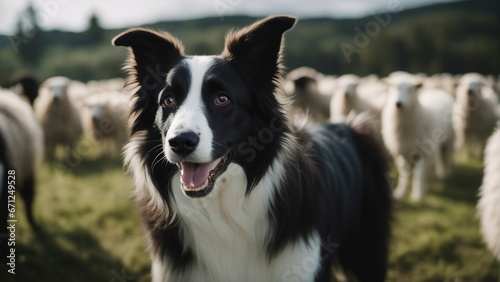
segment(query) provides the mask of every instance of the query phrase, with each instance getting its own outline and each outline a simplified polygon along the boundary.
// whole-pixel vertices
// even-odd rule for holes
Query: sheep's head
[[[394,82],[394,81],[389,83],[390,103],[394,103],[397,108],[401,110],[412,107],[414,104],[418,103],[418,95],[419,91],[422,86],[422,81],[402,81]]]
[[[97,122],[103,117],[103,113],[102,104],[97,102],[92,102],[94,103],[89,103],[88,106],[93,122]]]
[[[457,89],[457,98],[462,99],[466,99],[469,97],[467,96],[479,98],[483,87],[486,83],[483,76],[477,73],[467,73],[460,78],[459,83]]]
[[[481,93],[481,89],[482,89],[483,85],[482,83],[478,81],[473,81],[475,82],[472,82],[467,85],[467,95],[476,97],[480,97]]]
[[[348,98],[352,98],[356,97],[357,93],[356,94],[358,84],[354,82],[350,82],[352,83],[348,83],[342,87],[343,95]]]
[[[67,93],[69,85],[71,82],[71,80],[65,77],[53,77],[48,79],[43,83],[41,87],[41,91],[40,95],[46,95],[53,102],[51,103],[57,104],[68,99],[68,95]]]
[[[342,76],[338,78],[339,84],[339,88],[340,93],[337,93],[337,95],[341,95],[346,97],[347,98],[352,98],[356,97],[357,93],[357,86],[358,88],[360,78],[356,75],[351,74],[347,74]]]
[[[456,90],[456,99],[459,104],[460,105],[465,108],[473,109],[477,107],[478,102],[482,99],[482,90],[485,85],[485,81],[483,77],[479,74],[475,73],[469,73],[463,75],[460,80],[458,86]]]
[[[295,95],[308,95],[309,93],[313,93],[317,92],[317,81],[315,78],[308,76],[303,76],[293,81],[295,89]]]

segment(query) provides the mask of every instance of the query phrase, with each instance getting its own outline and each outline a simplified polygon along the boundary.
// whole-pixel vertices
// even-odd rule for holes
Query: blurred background
[[[121,69],[127,56],[126,48],[112,47],[111,39],[126,28],[141,26],[170,32],[184,43],[187,54],[219,54],[223,48],[225,34],[232,29],[242,27],[271,14],[287,14],[299,17],[297,25],[286,34],[285,62],[289,71],[305,66],[312,68],[289,73],[285,85],[294,84],[290,93],[299,96],[299,89],[317,96],[307,96],[298,106],[325,108],[326,116],[313,117],[319,120],[328,120],[330,99],[345,88],[340,77],[346,74],[355,74],[354,83],[383,105],[388,89],[381,79],[396,71],[405,71],[426,81],[432,87],[446,91],[458,105],[459,88],[465,93],[470,85],[482,85],[486,103],[492,107],[490,135],[500,114],[499,92],[500,88],[500,13],[498,0],[457,1],[453,0],[356,0],[342,1],[320,0],[303,1],[295,0],[193,0],[171,1],[149,0],[134,1],[64,0],[0,0],[0,85],[12,92],[19,92],[16,84],[26,84],[20,77],[36,82],[33,97],[24,87],[24,93],[41,113],[38,117],[49,112],[40,101],[52,99],[53,89],[66,89],[73,102],[66,105],[64,121],[73,113],[79,124],[43,127],[44,132],[56,128],[76,131],[77,144],[63,144],[39,166],[36,172],[36,195],[33,206],[34,218],[40,228],[36,233],[27,221],[23,199],[16,202],[17,217],[16,242],[17,268],[16,275],[7,274],[5,265],[0,265],[0,281],[150,281],[150,261],[141,230],[141,225],[132,200],[133,182],[123,169],[120,151],[127,138],[128,90],[123,90],[124,74]],[[478,191],[483,179],[483,146],[471,156],[456,150],[452,174],[442,180],[430,176],[427,181],[426,196],[420,203],[404,198],[395,202],[388,281],[500,281],[500,265],[484,244],[477,212]],[[395,187],[398,173],[394,167],[388,178]],[[475,71],[472,82],[463,82],[463,74]]]
[[[499,54],[499,22],[498,0],[462,1],[361,0],[343,1],[314,0],[305,4],[301,1],[252,1],[234,0],[192,1],[157,1],[153,0],[133,1],[80,1],[62,0],[32,1],[0,1],[0,83],[20,72],[30,72],[42,80],[52,76],[63,74],[73,79],[84,81],[110,78],[123,75],[120,69],[126,52],[121,48],[113,48],[110,44],[111,38],[126,27],[143,26],[169,31],[184,42],[187,54],[217,54],[222,51],[224,34],[231,28],[245,25],[270,14],[290,14],[301,18],[295,29],[287,33],[286,60],[289,70],[301,66],[309,66],[328,74],[354,73],[360,75],[376,74],[382,77],[395,70],[430,74],[446,72],[456,74],[474,71],[485,74],[496,74],[500,73]]]

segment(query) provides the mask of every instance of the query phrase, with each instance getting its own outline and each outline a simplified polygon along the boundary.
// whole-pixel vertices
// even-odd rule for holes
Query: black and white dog
[[[131,117],[133,121],[131,142],[125,147],[125,162],[135,179],[137,203],[144,223],[151,252],[153,281],[331,281],[332,267],[344,269],[343,274],[359,281],[383,281],[386,274],[390,217],[390,190],[385,175],[387,168],[383,147],[366,127],[328,124],[298,127],[292,125],[286,114],[286,108],[279,98],[279,81],[283,73],[281,45],[283,33],[294,26],[295,17],[277,16],[264,19],[227,36],[224,50],[220,56],[184,56],[182,44],[167,33],[141,29],[131,29],[117,36],[113,45],[130,47],[131,53],[128,65],[129,79],[136,86]]]

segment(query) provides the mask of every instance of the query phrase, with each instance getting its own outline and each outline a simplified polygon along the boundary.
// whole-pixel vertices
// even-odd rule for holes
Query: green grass
[[[131,196],[133,185],[129,176],[125,175],[120,161],[102,158],[88,160],[84,160],[72,169],[61,169],[61,165],[56,166],[44,164],[39,172],[37,192],[35,204],[35,216],[43,231],[36,235],[27,225],[21,201],[17,201],[18,223],[16,232],[17,254],[17,267],[16,271],[15,280],[4,280],[5,268],[1,265],[0,281],[114,281],[122,281],[120,275],[133,276],[133,281],[147,281],[149,277],[149,257],[143,242],[140,223]],[[63,161],[64,167],[70,167]]]
[[[18,221],[16,233],[17,247],[16,251],[17,259],[16,276],[6,276],[5,265],[0,266],[0,281],[149,281],[149,257],[143,241],[141,226],[131,196],[133,184],[129,176],[125,175],[120,161],[94,156],[77,162],[72,169],[61,170],[59,166],[43,165],[39,173],[35,210],[36,219],[44,230],[36,235],[27,225],[21,201],[17,201]],[[388,281],[498,281],[499,266],[484,247],[479,231],[479,224],[475,209],[477,190],[481,182],[482,170],[480,161],[458,162],[452,175],[444,182],[430,180],[424,202],[414,203],[406,199],[395,203],[393,231]]]
[[[462,162],[457,163],[451,176],[444,181],[428,180],[427,194],[421,203],[414,203],[407,199],[395,202],[393,232],[390,262],[389,281],[497,281],[500,268],[491,254],[485,249],[479,229],[479,223],[475,208],[478,188],[481,184],[482,174],[482,165],[480,161],[474,160],[466,163]]]

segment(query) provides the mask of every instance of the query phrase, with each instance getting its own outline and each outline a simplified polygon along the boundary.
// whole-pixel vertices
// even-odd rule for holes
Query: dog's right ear
[[[184,48],[178,40],[166,32],[158,32],[142,28],[133,28],[135,29],[130,29],[118,35],[112,40],[112,44],[116,46],[121,46],[130,47],[132,53],[131,60],[135,61],[138,81],[136,82],[142,83],[141,79],[144,73],[148,71],[147,68],[150,68],[149,72],[158,70],[166,72],[182,58],[184,50]]]

